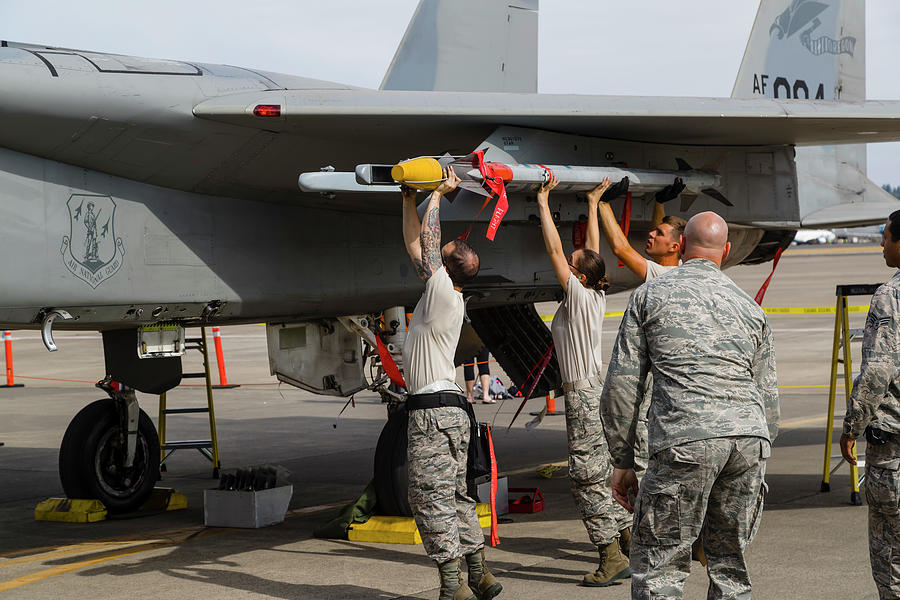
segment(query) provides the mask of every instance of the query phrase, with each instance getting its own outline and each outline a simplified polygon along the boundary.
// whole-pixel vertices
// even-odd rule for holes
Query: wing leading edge
[[[900,101],[869,101],[857,103],[767,99],[596,96],[527,94],[344,90],[278,90],[236,94],[214,98],[194,106],[194,116],[241,126],[290,133],[319,132],[385,135],[421,135],[422,128],[433,131],[461,126],[510,125],[628,141],[690,145],[758,146],[763,145],[813,145],[900,141]],[[253,115],[256,105],[278,104],[281,108],[278,119]]]

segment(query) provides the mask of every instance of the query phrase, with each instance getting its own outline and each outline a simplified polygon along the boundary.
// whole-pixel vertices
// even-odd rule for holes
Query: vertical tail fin
[[[732,93],[735,98],[815,99],[842,102],[860,102],[866,100],[865,79],[865,0],[762,0]],[[895,199],[866,177],[866,145],[798,147],[796,155],[799,212],[802,226],[823,227],[838,224],[862,224],[883,221],[898,205]]]
[[[740,98],[766,97],[773,98],[818,99],[854,102],[865,100],[865,0],[762,0],[731,97]]]
[[[420,0],[420,1],[381,85],[382,90],[537,92],[538,0]]]

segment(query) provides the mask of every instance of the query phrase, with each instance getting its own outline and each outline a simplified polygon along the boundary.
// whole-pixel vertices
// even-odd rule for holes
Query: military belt
[[[567,383],[563,383],[562,389],[562,393],[565,394],[570,392],[593,388],[601,387],[602,383],[599,376],[593,376],[587,378]]]
[[[466,397],[454,392],[448,391],[437,392],[421,394],[416,394],[408,396],[406,402],[406,407],[408,411],[445,407],[457,407],[465,410],[468,404]]]

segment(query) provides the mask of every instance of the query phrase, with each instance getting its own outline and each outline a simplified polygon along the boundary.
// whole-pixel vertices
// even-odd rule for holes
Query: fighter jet
[[[150,419],[139,409],[134,390],[158,395],[180,383],[184,326],[267,322],[270,368],[280,380],[320,394],[347,396],[366,388],[379,390],[391,408],[400,400],[383,368],[388,356],[399,357],[405,334],[405,308],[414,304],[422,289],[400,241],[400,202],[393,182],[359,181],[357,168],[424,156],[462,158],[482,150],[481,159],[520,174],[541,175],[540,167],[577,173],[581,183],[554,191],[553,208],[567,240],[585,218],[584,185],[601,172],[629,178],[637,184],[615,207],[628,213],[632,242],[642,248],[656,191],[679,175],[687,185],[667,210],[684,216],[715,209],[730,223],[732,248],[727,266],[770,260],[800,229],[877,223],[900,204],[865,177],[864,143],[900,140],[900,102],[865,100],[864,0],[763,0],[731,98],[620,97],[536,94],[538,0],[421,0],[379,90],[231,66],[135,57],[5,41],[0,46],[0,254],[4,257],[0,290],[0,326],[11,329],[42,328],[46,347],[54,350],[53,327],[102,331],[107,375],[101,386],[110,397],[88,405],[71,421],[60,450],[61,479],[67,495],[99,497],[113,512],[140,506],[158,478],[159,441]],[[481,273],[467,291],[470,322],[462,344],[487,344],[511,378],[522,381],[551,344],[532,303],[560,297],[543,252],[532,180],[509,186],[508,205],[493,226],[498,210],[473,190],[462,191],[441,211],[445,236],[469,235],[482,260]],[[395,459],[402,429],[393,420],[379,444],[378,495],[402,504],[405,490]],[[559,368],[552,360],[534,394],[557,387]],[[611,270],[614,291],[639,283],[625,270]]]

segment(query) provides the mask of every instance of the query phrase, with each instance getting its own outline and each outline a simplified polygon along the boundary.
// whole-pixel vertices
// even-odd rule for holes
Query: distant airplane
[[[837,238],[836,234],[833,231],[820,229],[802,229],[797,231],[793,241],[799,244],[804,244],[815,243],[822,244],[834,242]]]
[[[53,350],[52,327],[103,331],[106,365],[108,398],[89,405],[71,421],[60,451],[61,478],[67,495],[98,497],[113,511],[131,510],[146,498],[158,477],[159,440],[149,418],[140,410],[133,390],[159,395],[181,380],[183,326],[267,322],[270,368],[279,379],[317,393],[346,396],[365,388],[378,389],[393,408],[397,403],[379,363],[378,342],[398,358],[405,334],[405,308],[414,304],[422,288],[403,251],[398,194],[357,183],[355,167],[421,156],[463,155],[486,148],[484,159],[507,165],[601,168],[661,182],[680,172],[696,184],[671,203],[669,211],[684,216],[715,209],[730,222],[732,247],[728,265],[764,262],[790,243],[799,228],[878,223],[900,204],[865,176],[864,143],[900,140],[900,101],[865,101],[864,0],[763,0],[731,99],[537,95],[538,0],[421,0],[379,90],[222,65],[142,58],[3,41],[0,47],[0,255],[5,256],[0,289],[0,327],[42,329],[47,346]],[[464,355],[485,342],[514,381],[521,381],[550,345],[549,334],[532,303],[559,298],[559,288],[544,255],[533,192],[526,186],[512,192],[494,243],[483,238],[494,207],[479,213],[484,197],[464,190],[441,211],[445,237],[458,236],[472,226],[471,240],[482,257],[482,271],[467,293],[472,324],[463,334]],[[404,498],[402,434],[379,443],[377,482]],[[630,239],[640,249],[649,227],[654,187],[635,188],[630,201]],[[581,192],[557,190],[551,200],[561,228],[573,232],[588,210]],[[614,291],[639,283],[607,253]],[[324,189],[304,193],[297,184],[300,173],[325,173]],[[542,394],[560,384],[555,359],[534,393]]]

